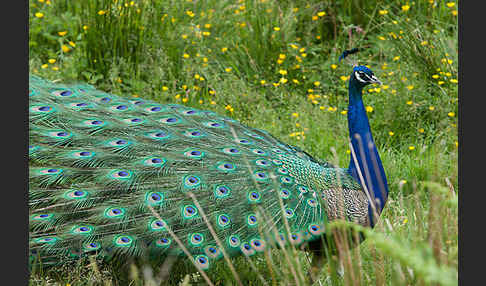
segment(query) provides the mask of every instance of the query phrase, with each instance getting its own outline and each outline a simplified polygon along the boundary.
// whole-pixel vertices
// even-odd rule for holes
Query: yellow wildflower
[[[369,106],[366,106],[365,110],[366,108],[366,112],[370,113],[373,112],[373,107]]]
[[[167,86],[163,86],[162,89],[163,91],[167,91],[168,89],[168,87]]]
[[[226,68],[225,69],[226,72],[231,72],[232,70],[232,68],[230,67]]]
[[[447,7],[451,8],[455,6],[455,3],[453,2],[449,2],[445,4],[447,5]]]
[[[452,12],[451,10],[451,14],[454,16],[457,16],[458,12],[457,10],[453,10]]]
[[[335,64],[331,64],[331,68],[334,69],[336,69],[338,66]]]
[[[407,101],[406,104],[408,105],[412,105],[413,103],[413,101]]]
[[[53,69],[51,70],[57,71],[60,69],[56,66],[55,66],[51,68]]]
[[[280,29],[280,27],[275,27],[273,28],[275,31],[279,31]]]
[[[312,15],[312,20],[314,21],[318,20],[318,16],[314,15],[313,17]]]
[[[286,56],[285,54],[279,54],[279,59],[283,60],[287,57]]]
[[[314,84],[314,86],[318,87],[321,83],[318,81],[316,81],[312,84]]]
[[[413,85],[409,85],[408,84],[407,89],[411,90],[415,87]]]
[[[409,146],[408,149],[410,150],[414,150],[415,148],[415,146]]]
[[[439,86],[440,85],[444,84],[444,81],[438,81]]]
[[[56,61],[56,59],[49,59],[48,62],[52,64],[54,64]]]
[[[420,133],[424,133],[425,129],[424,131],[424,128],[419,128],[418,131]]]
[[[44,69],[48,67],[48,64],[45,64],[41,65],[41,68]]]
[[[398,61],[400,58],[400,56],[395,56],[393,59],[393,61]]]
[[[410,8],[410,6],[408,5],[404,5],[401,7],[402,11],[407,12]]]
[[[389,136],[393,136],[394,134],[394,132],[390,131],[389,130],[389,134],[388,132]]]
[[[345,75],[341,76],[340,75],[340,79],[343,81],[344,81],[348,80],[348,76],[343,76]]]
[[[433,77],[431,78],[438,79],[439,77],[439,75],[435,74],[431,76]]]
[[[385,40],[385,37],[381,36],[378,36],[378,39],[383,40]]]
[[[189,98],[185,97],[182,99],[182,103],[183,101],[184,103],[188,101],[188,99]]]
[[[458,80],[456,79],[450,79],[450,82],[454,83],[458,83]]]
[[[316,14],[320,17],[322,17],[326,15],[326,12],[322,11],[320,12],[319,12]]]
[[[72,41],[67,42],[70,44],[68,45],[72,45],[70,46],[74,47],[77,45]]]
[[[455,113],[453,112],[449,112],[448,115],[450,117],[454,117],[455,115]]]
[[[429,106],[429,110],[432,111],[436,108],[433,106]]]
[[[39,18],[43,18],[44,16],[44,14],[40,12],[38,12],[34,14],[35,16],[35,17]]]
[[[100,10],[96,13],[99,15],[103,15],[107,13],[105,10]]]
[[[210,34],[210,32],[208,31],[204,31],[202,34],[205,36],[209,36]]]
[[[189,54],[185,53],[183,55],[184,58],[189,58],[190,57]]]
[[[381,15],[385,15],[389,13],[388,12],[387,10],[379,10],[379,14]]]
[[[347,110],[343,110],[342,109],[341,114],[346,115],[347,114]]]
[[[223,53],[227,51],[229,49],[227,47],[223,47],[221,50]]]
[[[297,118],[298,116],[299,118],[299,114],[296,112],[295,112],[291,114],[292,116]]]
[[[72,49],[66,45],[62,45],[62,50],[65,54],[66,53],[68,52]]]
[[[190,17],[191,17],[191,18],[195,16],[195,15],[192,11],[188,10],[187,12],[186,10],[186,14]]]
[[[287,75],[287,71],[285,70],[279,70],[279,73],[282,75]]]
[[[264,85],[266,82],[265,80],[262,80],[261,79],[260,84]]]
[[[285,78],[283,77],[278,81],[284,84],[287,83],[288,80]]]
[[[67,34],[67,31],[62,31],[58,32],[58,34],[59,36],[63,36]]]

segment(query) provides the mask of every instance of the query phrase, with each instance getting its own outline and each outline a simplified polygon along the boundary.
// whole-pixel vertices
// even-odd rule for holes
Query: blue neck
[[[351,78],[349,85],[348,125],[351,142],[356,156],[356,160],[368,191],[374,203],[377,215],[379,215],[384,207],[388,196],[388,190],[386,178],[382,163],[375,145],[362,99],[362,90],[363,86]],[[362,184],[355,161],[352,156],[350,162],[348,169],[349,174]],[[373,209],[370,204],[369,209],[369,220],[372,228],[376,222],[377,217],[373,215]],[[360,139],[356,138],[357,133]]]

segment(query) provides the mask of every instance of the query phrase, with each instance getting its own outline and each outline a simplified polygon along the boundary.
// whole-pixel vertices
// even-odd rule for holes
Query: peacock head
[[[355,66],[352,73],[350,77],[350,83],[352,83],[356,85],[361,88],[369,84],[375,83],[382,84],[374,74],[368,67],[360,65],[361,66]]]

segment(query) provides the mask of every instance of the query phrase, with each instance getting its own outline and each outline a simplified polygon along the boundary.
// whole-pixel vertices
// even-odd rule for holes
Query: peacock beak
[[[373,75],[374,76],[371,76],[372,81],[370,82],[373,83],[379,83],[377,84],[382,85],[382,83],[377,77]]]

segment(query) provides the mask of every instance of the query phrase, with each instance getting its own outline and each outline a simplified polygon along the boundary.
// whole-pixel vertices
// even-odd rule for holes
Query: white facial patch
[[[354,74],[356,79],[361,82],[364,83],[372,81],[366,73],[357,71]]]

